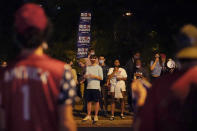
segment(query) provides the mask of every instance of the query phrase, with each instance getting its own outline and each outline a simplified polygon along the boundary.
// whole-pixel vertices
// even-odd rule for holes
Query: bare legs
[[[115,99],[114,101],[115,97],[114,99],[114,93],[112,93],[112,97],[111,110],[111,115],[114,116],[115,106]],[[121,105],[121,114],[124,114],[125,108],[124,96],[124,92],[122,92],[123,96],[123,97],[124,98],[120,99]]]
[[[88,102],[87,107],[89,117],[91,114],[91,112],[92,102]],[[99,102],[96,102],[95,105],[95,116],[99,115],[98,114],[99,108]]]

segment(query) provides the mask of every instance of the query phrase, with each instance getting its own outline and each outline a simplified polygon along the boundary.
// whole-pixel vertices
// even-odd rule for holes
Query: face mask
[[[140,68],[142,66],[136,66],[136,68]]]
[[[99,63],[102,64],[104,63],[104,60],[99,60]]]
[[[137,56],[134,56],[134,59],[139,59],[141,57]]]
[[[119,67],[121,65],[115,65],[115,67]]]
[[[95,55],[95,52],[91,52],[90,55]]]

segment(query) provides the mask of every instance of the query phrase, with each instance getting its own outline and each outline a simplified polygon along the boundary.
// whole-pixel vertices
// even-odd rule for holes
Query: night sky
[[[150,32],[156,32],[157,38],[151,41],[161,44],[162,49],[166,52],[168,48],[169,54],[173,54],[173,49],[177,47],[174,43],[174,37],[178,32],[180,28],[185,24],[192,24],[197,25],[197,18],[196,14],[197,2],[191,2],[188,0],[74,0],[70,1],[66,0],[31,0],[33,1],[42,4],[46,11],[49,17],[54,24],[55,30],[54,41],[72,41],[69,39],[76,39],[76,35],[79,16],[80,11],[86,10],[90,10],[93,14],[92,26],[93,30],[104,32],[106,35],[116,33],[121,35],[117,35],[118,39],[117,41],[113,39],[112,43],[117,43],[117,46],[114,46],[114,48],[122,47],[119,42],[125,43],[125,49],[121,50],[119,55],[130,55],[129,52],[140,49],[146,47],[146,41],[150,40],[144,36]],[[0,13],[1,17],[0,22],[0,36],[1,40],[4,44],[1,43],[3,47],[0,50],[0,55],[1,59],[9,59],[9,50],[15,48],[11,43],[12,43],[11,39],[13,35],[13,14],[15,11],[23,2],[22,0],[2,0],[0,6],[1,10]],[[127,11],[133,13],[132,17],[128,18],[124,18],[122,15]],[[131,36],[136,37],[132,39],[126,38],[121,37],[122,32],[127,33]],[[119,50],[113,49],[116,51],[104,55],[113,56]],[[99,35],[99,32],[94,36],[93,34],[93,40]],[[62,9],[56,9],[59,5]],[[98,52],[104,52],[104,50],[98,50]],[[130,23],[127,25],[123,24],[126,22]],[[109,35],[109,37],[114,37],[116,36]],[[154,44],[150,44],[150,46],[154,46]],[[144,42],[139,40],[144,39]],[[137,47],[132,49],[127,48]]]

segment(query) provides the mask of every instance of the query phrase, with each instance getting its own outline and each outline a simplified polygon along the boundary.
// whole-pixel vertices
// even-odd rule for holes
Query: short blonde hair
[[[84,64],[86,64],[86,60],[84,58],[80,58],[79,61],[80,62]]]

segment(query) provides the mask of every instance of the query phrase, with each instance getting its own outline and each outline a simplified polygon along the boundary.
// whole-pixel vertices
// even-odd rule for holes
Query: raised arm
[[[110,68],[109,72],[108,73],[108,79],[110,80],[115,74],[118,70],[117,68]]]
[[[153,71],[157,63],[158,61],[159,63],[159,58],[156,58],[154,62],[152,60],[151,63],[150,70]]]

